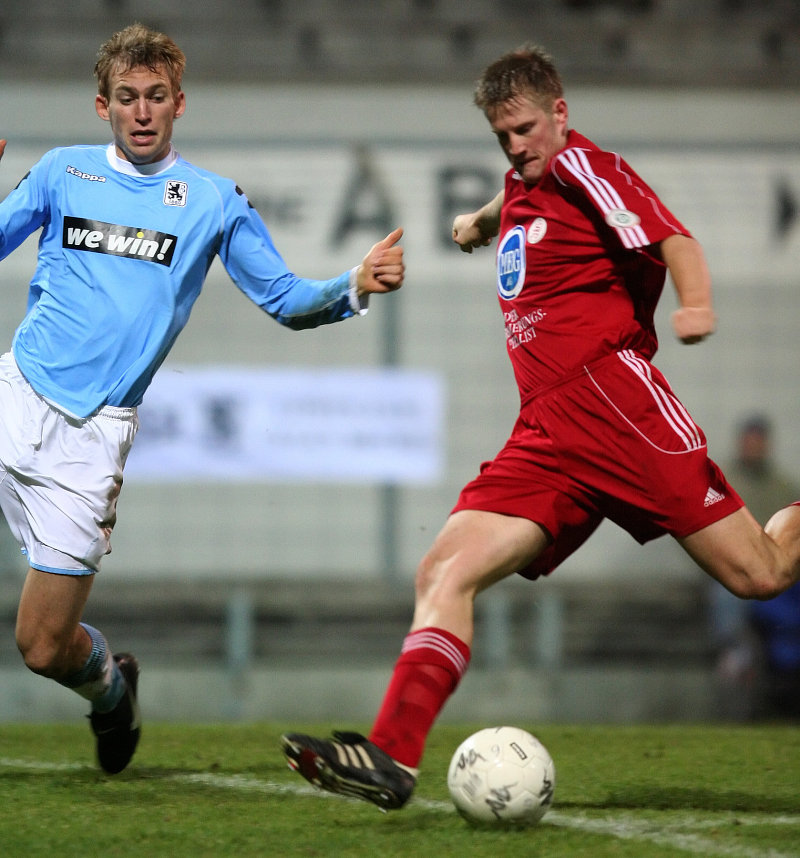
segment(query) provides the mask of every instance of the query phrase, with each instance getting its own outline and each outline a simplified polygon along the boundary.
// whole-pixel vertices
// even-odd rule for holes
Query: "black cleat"
[[[125,769],[133,755],[140,737],[140,716],[137,698],[137,688],[139,671],[138,662],[131,653],[113,655],[126,682],[126,688],[121,699],[114,709],[106,713],[91,712],[89,716],[92,730],[97,738],[97,755],[99,764],[104,771],[110,774],[116,774]]]
[[[335,731],[332,740],[319,739],[302,734],[288,733],[281,737],[282,748],[290,768],[318,787],[337,794],[359,798],[373,803],[383,810],[398,809],[409,800],[417,780],[383,751],[358,733]]]

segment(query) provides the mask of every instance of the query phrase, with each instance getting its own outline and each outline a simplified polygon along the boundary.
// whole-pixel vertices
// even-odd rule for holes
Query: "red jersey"
[[[630,348],[650,360],[656,351],[658,342],[652,318],[665,281],[666,268],[650,247],[673,234],[690,234],[663,205],[653,191],[617,154],[603,151],[576,131],[569,131],[566,147],[554,156],[540,182],[528,186],[513,169],[507,173],[497,257],[497,288],[506,328],[507,346],[523,404],[542,390],[611,353]]]

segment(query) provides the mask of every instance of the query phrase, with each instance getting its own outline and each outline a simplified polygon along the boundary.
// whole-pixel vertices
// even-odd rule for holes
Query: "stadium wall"
[[[186,369],[344,371],[392,367],[431,374],[443,384],[441,466],[433,478],[389,484],[377,479],[178,479],[167,466],[158,480],[138,478],[132,467],[120,501],[120,518],[106,572],[122,579],[217,577],[409,577],[463,484],[499,448],[510,429],[517,403],[494,294],[492,252],[463,255],[447,239],[453,214],[478,204],[498,189],[505,166],[480,115],[470,104],[468,91],[430,88],[340,89],[250,86],[226,89],[203,87],[189,89],[187,113],[176,126],[176,146],[191,160],[236,179],[264,217],[290,267],[307,276],[328,276],[354,264],[395,223],[406,228],[407,282],[401,294],[374,300],[368,317],[317,331],[292,333],[263,318],[215,264],[188,326],[162,372],[178,384]],[[800,108],[796,98],[779,94],[580,90],[569,96],[572,124],[605,147],[619,150],[705,245],[715,281],[719,331],[709,342],[695,347],[679,347],[670,335],[668,317],[675,300],[666,292],[658,318],[662,345],[657,362],[706,432],[715,459],[729,455],[734,423],[754,409],[774,417],[780,462],[800,472],[797,332],[800,327],[796,262],[800,248],[800,158],[795,147]],[[4,96],[4,135],[10,142],[0,170],[0,193],[6,193],[43,152],[55,145],[106,140],[107,131],[94,113],[90,86],[22,87]],[[560,573],[566,579],[603,574],[695,575],[677,548],[665,539],[643,549],[612,527],[604,527]],[[0,267],[0,339],[7,345],[23,310],[36,247],[33,239]]]

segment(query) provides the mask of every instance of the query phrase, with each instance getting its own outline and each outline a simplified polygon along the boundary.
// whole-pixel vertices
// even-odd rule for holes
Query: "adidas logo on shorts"
[[[709,487],[704,500],[704,507],[709,507],[723,500],[725,496],[719,492],[710,487]]]

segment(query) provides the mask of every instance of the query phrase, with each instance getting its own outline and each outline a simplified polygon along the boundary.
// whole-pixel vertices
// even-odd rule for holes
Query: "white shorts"
[[[89,418],[77,419],[58,410],[36,393],[19,370],[12,355],[6,354],[0,357],[0,508],[33,568],[48,572],[72,575],[93,574],[99,570],[102,557],[111,551],[110,538],[116,519],[116,506],[123,479],[123,468],[138,428],[136,408],[105,407]]]

